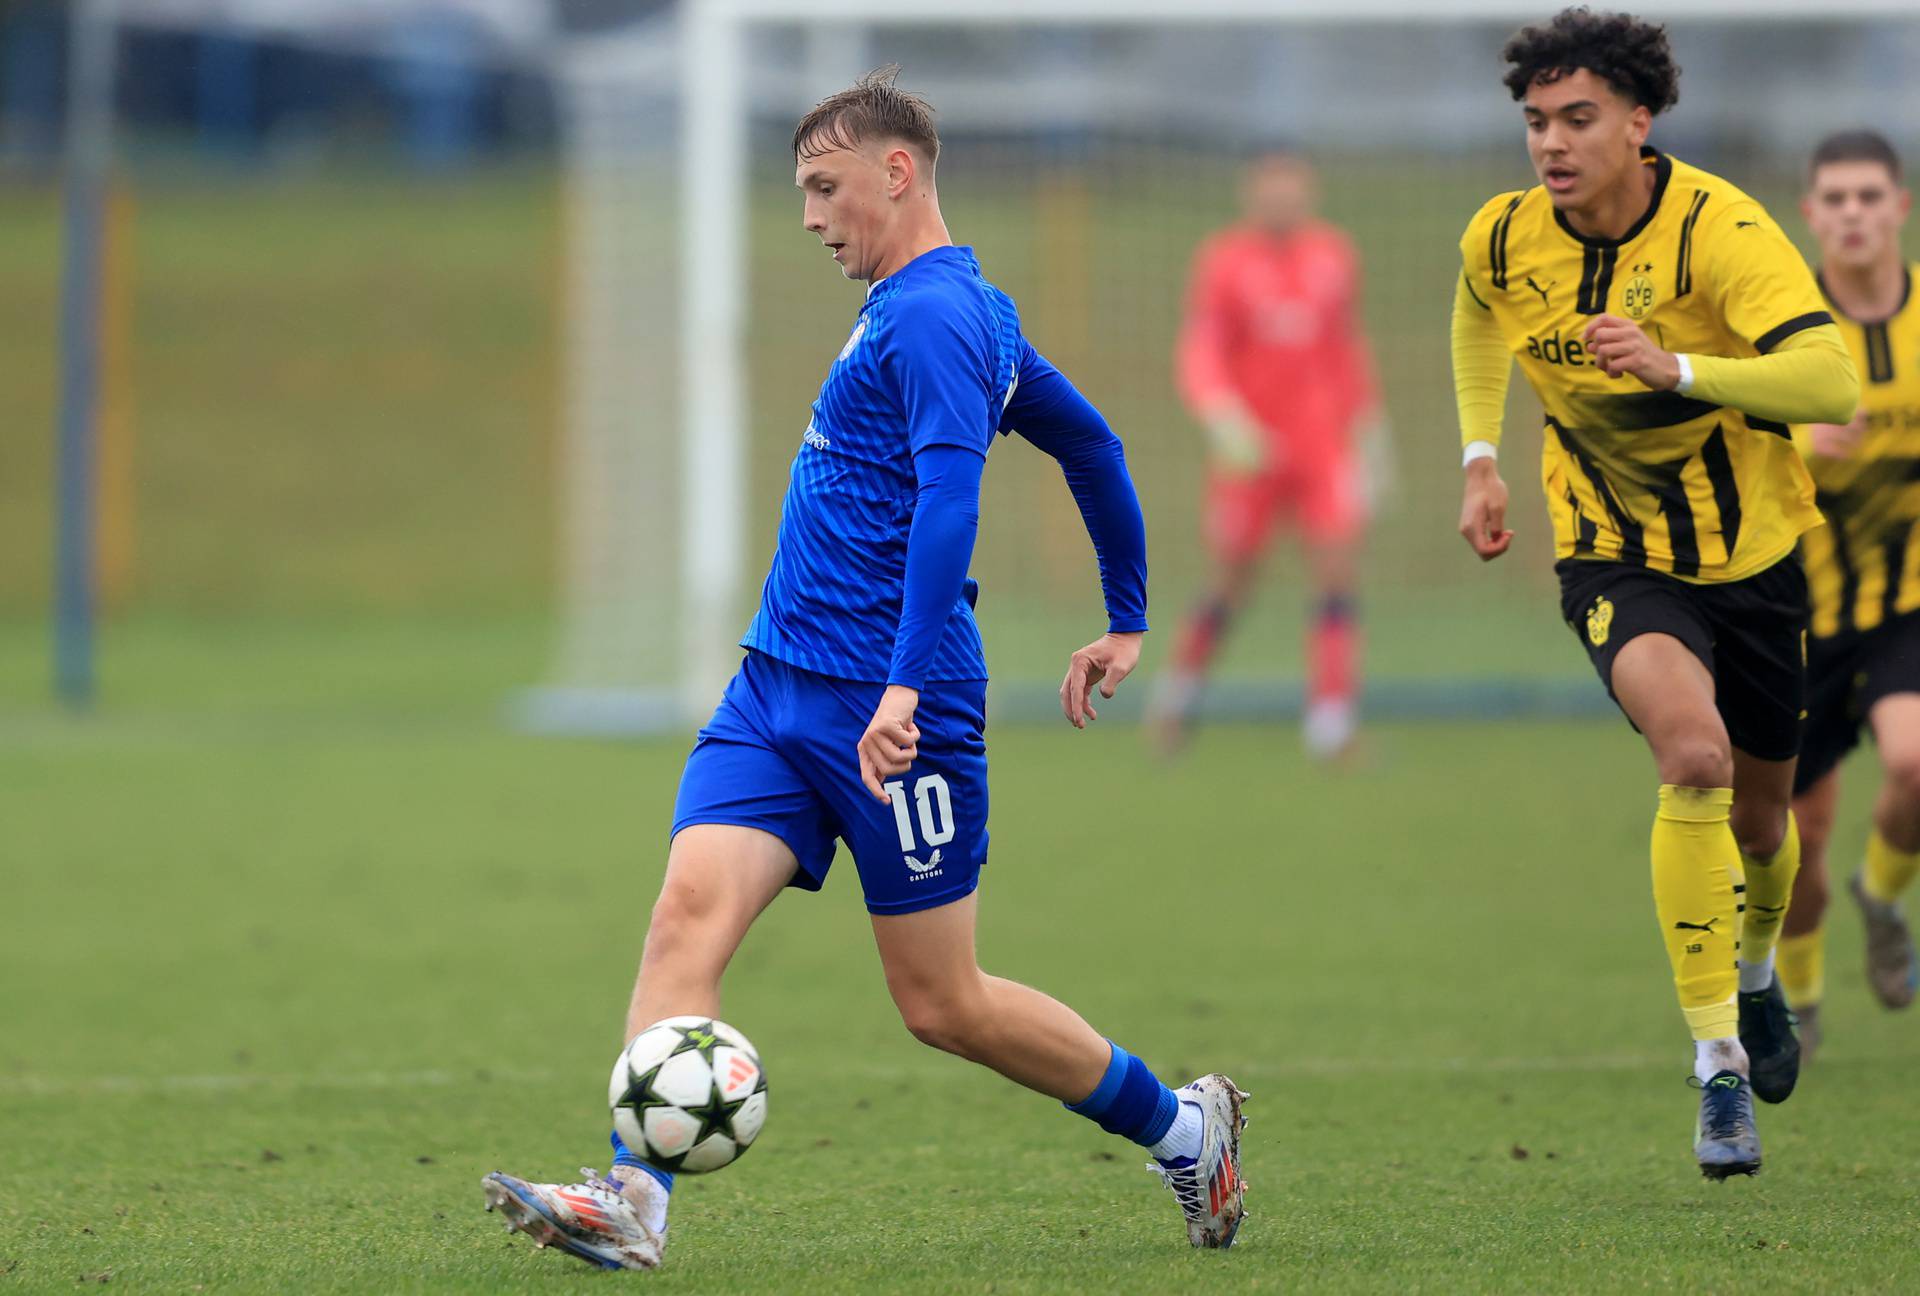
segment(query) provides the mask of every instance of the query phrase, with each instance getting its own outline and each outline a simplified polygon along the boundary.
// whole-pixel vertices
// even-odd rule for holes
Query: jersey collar
[[[1903,285],[1899,302],[1891,312],[1881,318],[1870,320],[1858,318],[1849,314],[1838,305],[1828,288],[1823,272],[1816,270],[1816,282],[1822,294],[1835,314],[1853,323],[1868,327],[1889,323],[1904,311],[1911,296],[1913,284],[1912,263],[1903,263]]]
[[[915,273],[943,265],[955,265],[977,276],[980,272],[979,262],[972,247],[963,245],[947,245],[924,252],[882,279],[869,284],[866,300],[870,302],[880,295],[889,291]]]
[[[1636,222],[1618,239],[1582,235],[1573,229],[1563,213],[1557,208],[1553,208],[1554,219],[1562,231],[1584,246],[1596,248],[1617,248],[1630,242],[1644,231],[1658,213],[1671,177],[1672,160],[1651,147],[1643,145],[1640,151],[1643,164],[1651,164],[1655,171],[1655,183],[1648,208]]]

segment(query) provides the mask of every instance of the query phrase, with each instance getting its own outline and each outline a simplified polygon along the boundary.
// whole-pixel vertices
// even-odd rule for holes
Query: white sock
[[[1202,1149],[1204,1122],[1202,1108],[1196,1103],[1181,1101],[1174,1121],[1164,1137],[1149,1149],[1151,1155],[1162,1162],[1180,1158],[1197,1159]]]
[[[1756,964],[1750,964],[1745,959],[1738,960],[1739,992],[1743,994],[1753,994],[1767,990],[1773,981],[1775,970],[1775,951],[1770,950],[1765,960]]]
[[[621,1167],[609,1173],[622,1185],[621,1195],[632,1205],[644,1224],[657,1233],[664,1233],[667,1226],[667,1214],[670,1197],[668,1190],[649,1174],[637,1169]]]
[[[1351,699],[1339,698],[1315,701],[1309,705],[1304,715],[1302,728],[1303,744],[1312,756],[1325,757],[1339,753],[1353,738],[1357,728],[1357,709]]]
[[[1696,1076],[1703,1085],[1721,1071],[1733,1071],[1745,1078],[1749,1073],[1748,1056],[1735,1035],[1717,1039],[1695,1041],[1694,1069]]]

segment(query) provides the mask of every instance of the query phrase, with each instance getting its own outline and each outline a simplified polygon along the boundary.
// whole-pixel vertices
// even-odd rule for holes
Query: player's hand
[[[1505,528],[1505,515],[1508,503],[1508,488],[1498,473],[1495,459],[1479,457],[1465,468],[1465,483],[1459,531],[1482,561],[1491,561],[1508,551],[1514,532]]]
[[[1101,697],[1112,699],[1118,686],[1136,667],[1140,655],[1142,634],[1136,633],[1109,633],[1073,654],[1060,693],[1063,714],[1076,728],[1084,729],[1087,722],[1097,718],[1097,711],[1091,703],[1091,695],[1096,684]]]
[[[916,758],[919,733],[914,717],[919,697],[918,691],[901,685],[888,685],[870,723],[858,744],[861,779],[872,795],[883,804],[892,800],[882,784],[886,779],[906,772]]]
[[[1271,459],[1266,436],[1256,421],[1241,409],[1229,406],[1213,411],[1205,420],[1210,456],[1216,470],[1232,476],[1252,475],[1269,466]]]
[[[1848,458],[1856,451],[1866,429],[1866,414],[1863,409],[1848,423],[1843,425],[1819,423],[1809,425],[1809,437],[1812,453],[1829,458]]]
[[[1671,390],[1679,384],[1680,372],[1677,356],[1657,346],[1633,321],[1603,313],[1589,323],[1583,333],[1583,340],[1601,368],[1611,379],[1629,373],[1652,390]]]

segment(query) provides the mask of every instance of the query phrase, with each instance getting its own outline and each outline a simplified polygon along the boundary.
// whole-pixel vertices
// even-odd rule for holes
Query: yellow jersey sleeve
[[[1741,358],[1690,356],[1694,379],[1686,394],[1777,422],[1847,422],[1860,400],[1860,386],[1852,358],[1836,326],[1829,322],[1792,332],[1765,355]]]
[[[1497,446],[1501,438],[1504,409],[1512,362],[1505,340],[1489,308],[1476,298],[1464,272],[1457,285],[1452,315],[1451,346],[1453,376],[1462,446],[1481,440]]]
[[[1456,285],[1452,316],[1451,345],[1453,375],[1462,446],[1480,440],[1499,445],[1512,361],[1509,349],[1489,303],[1495,290],[1503,286],[1505,240],[1502,236],[1525,191],[1510,191],[1488,200],[1470,220],[1460,242],[1462,269]]]
[[[1695,257],[1703,283],[1729,329],[1763,355],[1773,351],[1788,338],[1807,329],[1834,323],[1814,278],[1803,257],[1758,203],[1745,198],[1723,207],[1696,230]]]

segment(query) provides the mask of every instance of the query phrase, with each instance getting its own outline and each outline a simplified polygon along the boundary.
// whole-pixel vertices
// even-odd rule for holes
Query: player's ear
[[[1652,114],[1645,105],[1635,104],[1629,116],[1629,137],[1633,146],[1637,149],[1645,144],[1651,130]]]
[[[887,193],[890,198],[899,199],[912,188],[917,177],[917,163],[911,151],[904,147],[895,147],[889,151],[886,157],[887,173]]]
[[[1912,191],[1905,187],[1901,187],[1897,189],[1897,197],[1896,202],[1900,218],[1904,221],[1911,211],[1912,205]]]

